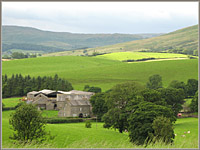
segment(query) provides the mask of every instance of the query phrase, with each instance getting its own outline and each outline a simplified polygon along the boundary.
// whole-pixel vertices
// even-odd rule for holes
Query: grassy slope
[[[190,78],[198,79],[198,61],[197,59],[161,61],[144,63],[125,63],[118,61],[96,58],[87,57],[67,56],[60,57],[46,57],[26,59],[20,60],[6,61],[2,62],[2,70],[3,74],[7,74],[9,77],[13,74],[20,73],[23,75],[39,76],[52,76],[57,73],[60,77],[67,79],[71,82],[74,88],[78,90],[82,90],[86,84],[93,86],[100,86],[103,90],[107,90],[116,84],[125,82],[130,81],[137,81],[145,85],[148,80],[149,76],[156,74],[160,74],[162,77],[164,86],[168,86],[169,82],[173,80],[177,80],[186,82]]]
[[[182,47],[186,49],[197,49],[198,47],[198,26],[196,25],[190,27],[178,30],[174,32],[156,37],[151,38],[137,41],[133,41],[129,42],[121,43],[109,46],[101,47],[94,49],[97,51],[115,51],[119,51],[121,47],[123,51],[136,51],[144,49],[151,49],[164,48],[169,46],[176,47]]]
[[[118,53],[113,53],[101,55],[96,56],[96,58],[104,58],[114,60],[121,60],[119,61],[125,60],[132,59],[134,60],[146,58],[187,58],[187,55],[180,54],[166,53],[159,53],[143,52],[116,52]]]
[[[33,147],[44,148],[143,148],[140,146],[136,146],[129,143],[128,136],[127,134],[121,134],[113,130],[109,130],[102,127],[103,123],[98,123],[96,129],[96,122],[92,123],[92,128],[85,128],[83,123],[58,124],[48,124],[46,130],[51,131],[52,135],[56,135],[55,139],[52,141],[42,145],[32,146],[28,146],[27,148]],[[175,145],[170,146],[166,146],[159,144],[152,146],[147,147],[152,148],[156,147],[163,148],[198,148],[198,118],[184,118],[182,119],[178,119],[175,126],[175,132],[177,135],[175,138]],[[12,133],[9,127],[8,121],[11,111],[3,111],[2,118],[2,140],[3,138],[2,144],[3,148],[16,148],[17,146],[11,143],[9,137]],[[181,137],[184,133],[188,131],[188,130],[192,132],[190,134],[186,134],[185,133],[186,137]],[[62,128],[62,132],[60,132],[61,130]]]
[[[144,50],[147,49],[161,51],[170,46],[170,47],[183,48],[189,50],[194,50],[198,49],[198,25],[194,25],[196,26],[193,26],[181,29],[170,33],[155,37],[147,39],[133,41],[122,43],[111,45],[100,47],[93,48],[87,49],[88,51],[87,53],[91,55],[95,50],[95,52],[106,53],[115,52],[134,51]],[[44,56],[54,56],[73,55],[84,55],[83,50],[78,50],[74,52],[70,51],[54,53],[51,53]]]

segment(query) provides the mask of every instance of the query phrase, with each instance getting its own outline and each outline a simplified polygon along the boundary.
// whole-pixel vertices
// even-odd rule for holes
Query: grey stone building
[[[58,112],[58,116],[63,117],[86,117],[90,115],[91,117],[92,108],[90,103],[89,100],[92,95],[94,95],[94,93],[92,92],[88,92],[72,90],[72,91],[67,92],[63,92],[63,94],[58,94],[57,96],[57,100],[58,108],[60,108],[60,111]],[[60,92],[62,92],[61,90]]]
[[[38,108],[42,108],[48,110],[57,110],[57,94],[62,94],[59,92],[54,91],[50,90],[47,90],[45,89],[41,91],[35,91],[27,93],[27,101],[33,103],[31,104],[36,104]]]
[[[29,92],[27,95],[27,101],[30,103],[35,104],[38,108],[42,108],[48,110],[59,110],[58,115],[58,116],[63,117],[86,117],[90,115],[91,116],[92,109],[91,105],[89,101],[90,97],[96,93],[91,92],[87,92],[74,90],[68,92],[60,91],[45,90],[47,89],[41,91],[37,91]]]

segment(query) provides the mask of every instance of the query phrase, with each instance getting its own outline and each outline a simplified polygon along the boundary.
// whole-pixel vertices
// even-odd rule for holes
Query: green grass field
[[[2,103],[4,103],[5,107],[14,107],[19,103],[22,101],[18,100],[22,98],[20,97],[16,97],[12,98],[8,98],[2,99]]]
[[[101,87],[103,91],[107,90],[117,84],[125,82],[134,81],[139,82],[144,85],[145,85],[148,80],[149,76],[155,74],[159,74],[162,76],[163,84],[166,87],[173,80],[177,80],[185,82],[191,78],[198,79],[198,59],[172,60],[161,61],[157,61],[141,63],[124,63],[116,60],[112,60],[100,58],[91,57],[69,56],[62,56],[58,57],[47,57],[33,58],[18,60],[6,61],[2,62],[2,73],[8,75],[9,77],[13,74],[20,73],[23,75],[38,76],[54,76],[56,73],[60,77],[64,78],[71,82],[75,90],[83,90],[85,85],[96,86]]]
[[[182,54],[166,53],[159,53],[143,52],[116,52],[118,53],[113,53],[101,55],[96,56],[96,58],[104,58],[114,60],[120,60],[118,61],[126,60],[130,59],[135,60],[146,58],[154,58],[158,59],[175,58],[187,58],[187,55]]]
[[[52,132],[51,134],[56,136],[54,140],[40,145],[25,145],[23,148],[142,148],[142,146],[137,146],[130,143],[128,138],[128,134],[124,133],[122,134],[117,131],[103,128],[103,123],[98,123],[92,122],[92,128],[85,128],[85,123],[79,123],[57,124],[47,124],[47,130]],[[175,138],[174,145],[164,145],[159,143],[154,146],[150,145],[146,148],[198,148],[198,118],[181,118],[183,119],[178,119],[175,125],[175,134],[178,134]],[[2,116],[2,148],[21,148],[23,147],[19,145],[13,144],[9,137],[12,133],[8,122],[10,114],[15,111],[3,111]],[[192,132],[190,134],[185,133],[186,137],[182,137],[181,135],[188,131]]]
[[[45,117],[49,118],[58,117],[58,110],[43,110],[42,112],[42,116]]]
[[[79,123],[57,124],[48,124],[46,130],[51,131],[52,135],[57,135],[53,141],[45,143],[41,145],[27,145],[23,148],[142,148],[142,146],[137,146],[130,143],[128,138],[128,134],[124,133],[125,134],[121,134],[115,130],[107,129],[103,129],[103,123],[98,123],[92,122],[92,128],[90,129],[85,128],[85,123]],[[177,120],[175,126],[175,133],[176,135],[174,145],[164,145],[160,143],[153,145],[149,145],[148,148],[197,148],[198,144],[198,118],[183,118]],[[2,116],[2,132],[3,130],[2,137],[3,139],[2,144],[3,148],[18,148],[22,146],[13,144],[9,137],[13,133],[10,129],[8,121],[11,113],[15,110],[11,110],[9,111],[3,111]],[[43,110],[42,117],[57,117],[59,111],[52,110],[46,111],[48,110]],[[12,107],[16,106],[19,98],[7,98],[2,101],[7,104],[11,104],[12,102]],[[190,134],[186,133],[188,131],[192,132]],[[182,137],[182,135],[186,135],[186,137]],[[59,131],[62,129],[62,132]]]

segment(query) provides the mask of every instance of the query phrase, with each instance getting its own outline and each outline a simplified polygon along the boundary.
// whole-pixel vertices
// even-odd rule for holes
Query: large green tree
[[[183,89],[169,88],[160,88],[162,89],[158,89],[158,90],[161,94],[162,97],[169,106],[171,106],[171,107],[173,111],[175,116],[176,116],[181,109],[182,109],[182,105],[184,102],[184,93]]]
[[[198,112],[198,90],[195,94],[195,95],[192,100],[190,106],[189,106],[192,112]]]
[[[151,102],[155,104],[160,105],[166,106],[167,104],[163,98],[162,97],[160,92],[156,90],[152,89],[144,89],[141,93],[142,96],[144,101]]]
[[[105,114],[104,115],[102,119],[105,122],[104,127],[109,128],[113,128],[118,129],[121,134],[126,128],[127,130],[128,126],[127,119],[129,114],[126,109],[126,108],[128,105],[129,101],[130,101],[136,98],[141,90],[143,89],[143,86],[135,82],[128,82],[130,83],[119,84],[115,86],[107,93],[106,98],[106,103],[108,107],[108,112]]]
[[[156,74],[154,75],[153,75],[149,77],[149,81],[147,83],[146,87],[150,89],[155,89],[162,88],[162,77],[160,75]]]
[[[14,131],[13,136],[10,137],[11,139],[26,143],[29,142],[34,141],[41,142],[47,139],[47,136],[48,134],[45,129],[45,123],[43,118],[41,114],[34,105],[24,103],[16,109],[16,110],[12,115],[11,113],[11,118],[9,119],[9,123]]]
[[[93,114],[97,116],[98,121],[101,121],[102,116],[108,111],[108,109],[105,102],[105,93],[97,93],[90,98],[90,102],[92,105],[92,110]]]
[[[153,133],[154,135],[154,130],[152,124],[155,118],[159,116],[163,116],[170,119],[170,122],[174,122],[176,119],[171,109],[165,106],[157,105],[151,102],[149,102],[143,101],[136,105],[135,104],[132,108],[132,111],[129,117],[128,118],[129,127],[128,129],[129,133],[130,141],[136,144],[141,145],[146,144],[144,143],[149,141],[147,140],[150,140],[152,136]]]
[[[174,81],[171,81],[168,87],[170,88],[183,89],[185,97],[187,96],[187,88],[185,83],[183,82],[181,82],[177,80],[172,80]]]
[[[198,89],[198,80],[194,79],[188,79],[187,83],[186,87],[187,85],[187,92],[188,96],[194,96],[196,92]]]

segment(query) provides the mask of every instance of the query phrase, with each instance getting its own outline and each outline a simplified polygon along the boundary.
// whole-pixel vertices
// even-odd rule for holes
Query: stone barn
[[[60,110],[58,114],[58,116],[63,117],[86,117],[90,115],[91,116],[92,109],[91,105],[89,101],[90,97],[96,93],[91,92],[87,92],[81,91],[73,90],[68,92],[63,92],[63,94],[58,94],[57,96],[57,100],[58,108],[60,108]]]
[[[57,110],[57,103],[56,98],[57,100],[57,94],[62,94],[59,92],[54,91],[50,90],[47,90],[45,89],[41,91],[36,92],[38,91],[29,92],[27,95],[27,100],[33,104],[35,104],[39,107],[37,108],[42,108],[48,110]]]
[[[89,102],[90,101],[84,100],[66,100],[66,102],[64,104],[63,109],[62,107],[58,113],[58,116],[63,117],[80,117],[80,118],[89,116],[90,114],[91,116],[91,106]]]

